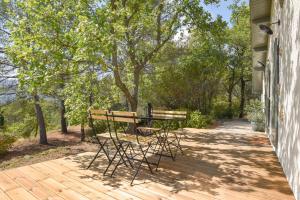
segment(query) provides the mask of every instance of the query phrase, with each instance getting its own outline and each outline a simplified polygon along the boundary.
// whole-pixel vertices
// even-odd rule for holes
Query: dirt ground
[[[66,156],[80,153],[90,151],[96,151],[98,146],[89,142],[80,142],[80,136],[79,127],[72,127],[68,129],[69,133],[67,134],[63,134],[58,131],[52,131],[48,133],[48,141],[49,145],[40,145],[38,139],[39,138],[29,139],[21,139],[14,143],[14,144],[5,155],[0,156],[0,170],[18,167],[32,164],[44,161],[60,158]]]

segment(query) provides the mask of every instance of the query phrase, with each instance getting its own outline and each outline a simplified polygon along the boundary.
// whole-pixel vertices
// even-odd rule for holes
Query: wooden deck
[[[100,157],[90,170],[84,169],[95,153],[86,153],[82,154],[8,170],[0,172],[0,200],[35,200],[39,199],[60,200],[95,199],[185,199],[208,200],[212,199],[227,200],[245,199],[250,200],[289,200],[294,198],[279,164],[266,137],[263,133],[253,133],[245,123],[235,122],[213,130],[206,130],[188,129],[188,137],[183,143],[185,155],[177,157],[176,163],[168,158],[163,158],[160,170],[152,175],[146,170],[142,170],[133,187],[129,185],[133,173],[123,167],[117,174],[115,178],[103,177],[102,173],[106,164]]]

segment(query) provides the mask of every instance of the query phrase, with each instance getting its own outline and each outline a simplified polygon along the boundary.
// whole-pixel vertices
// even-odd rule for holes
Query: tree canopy
[[[34,102],[36,118],[39,130],[44,129],[40,134],[45,135],[46,127],[40,101],[52,101],[59,105],[62,131],[66,132],[67,121],[71,124],[87,125],[87,111],[90,106],[137,111],[143,109],[147,102],[151,102],[157,107],[172,109],[180,109],[197,110],[208,115],[234,117],[236,112],[242,118],[245,104],[250,97],[250,63],[249,8],[246,4],[236,1],[231,6],[232,13],[230,26],[220,16],[214,17],[203,8],[203,4],[218,4],[219,0],[151,0],[147,1],[135,0],[73,0],[55,1],[47,0],[43,1],[33,0],[22,1],[8,0],[1,0],[1,11],[0,31],[2,42],[0,48],[0,64],[3,70],[10,68],[14,73],[18,86],[17,94],[23,93],[17,98],[25,98]],[[220,104],[224,111],[217,110]]]

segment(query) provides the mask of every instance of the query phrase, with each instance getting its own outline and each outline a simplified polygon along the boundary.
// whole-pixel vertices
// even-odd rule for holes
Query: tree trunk
[[[232,110],[232,91],[234,90],[230,89],[228,91],[228,110]]]
[[[130,101],[130,110],[131,112],[135,112],[137,111],[138,103],[139,86],[140,72],[141,67],[137,66],[135,67],[134,76],[134,89],[132,97],[132,101]]]
[[[244,113],[245,99],[245,87],[246,83],[244,79],[242,77],[241,80],[241,89],[240,93],[241,92],[240,107],[240,111],[239,118],[243,118],[244,117]]]
[[[229,85],[230,83],[228,90],[228,110],[232,111],[232,97],[233,91],[235,84],[235,69],[231,69],[232,71],[231,78],[230,76],[230,81]]]
[[[81,123],[81,130],[80,128],[81,136],[81,141],[84,141],[85,139],[85,134],[84,123]]]
[[[39,128],[40,141],[38,142],[41,144],[48,144],[46,132],[46,129],[45,122],[43,114],[42,109],[39,103],[39,96],[35,94],[33,97],[34,99],[35,110],[38,124]]]
[[[137,95],[132,95],[127,87],[123,82],[121,78],[121,72],[119,67],[118,58],[118,48],[117,44],[116,39],[113,38],[112,51],[112,64],[114,68],[113,70],[115,82],[116,84],[124,94],[129,103],[131,112],[132,111],[136,111],[137,109]],[[116,9],[116,7],[115,0],[111,0],[111,6],[113,11],[117,10]],[[114,35],[115,33],[114,27],[112,25],[111,30],[111,34]],[[135,87],[134,92],[134,94],[138,92],[138,87]],[[136,80],[136,71],[135,69],[134,76],[134,83]],[[113,19],[112,22],[115,22],[115,19]],[[138,73],[138,77],[139,79],[139,75]]]
[[[61,103],[60,107],[61,123],[61,131],[63,134],[67,134],[68,133],[67,126],[67,122],[65,116],[65,104],[64,100],[60,100],[60,105]]]

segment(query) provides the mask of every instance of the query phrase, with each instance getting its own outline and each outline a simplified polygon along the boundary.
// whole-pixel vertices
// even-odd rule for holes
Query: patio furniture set
[[[186,120],[187,111],[182,111],[148,110],[148,114],[145,116],[140,116],[135,112],[117,111],[113,111],[94,109],[89,109],[89,117],[93,135],[99,145],[99,149],[87,168],[90,168],[95,160],[99,157],[101,152],[104,155],[108,163],[103,174],[106,175],[110,171],[110,175],[112,178],[121,164],[131,169],[134,173],[130,184],[132,186],[143,165],[153,174],[153,168],[157,171],[162,157],[170,157],[174,162],[178,151],[183,152],[180,142],[183,135],[184,135],[183,126]],[[107,129],[107,133],[98,133],[94,124],[100,121],[106,125]],[[179,130],[171,131],[171,127],[174,122],[179,126]]]

